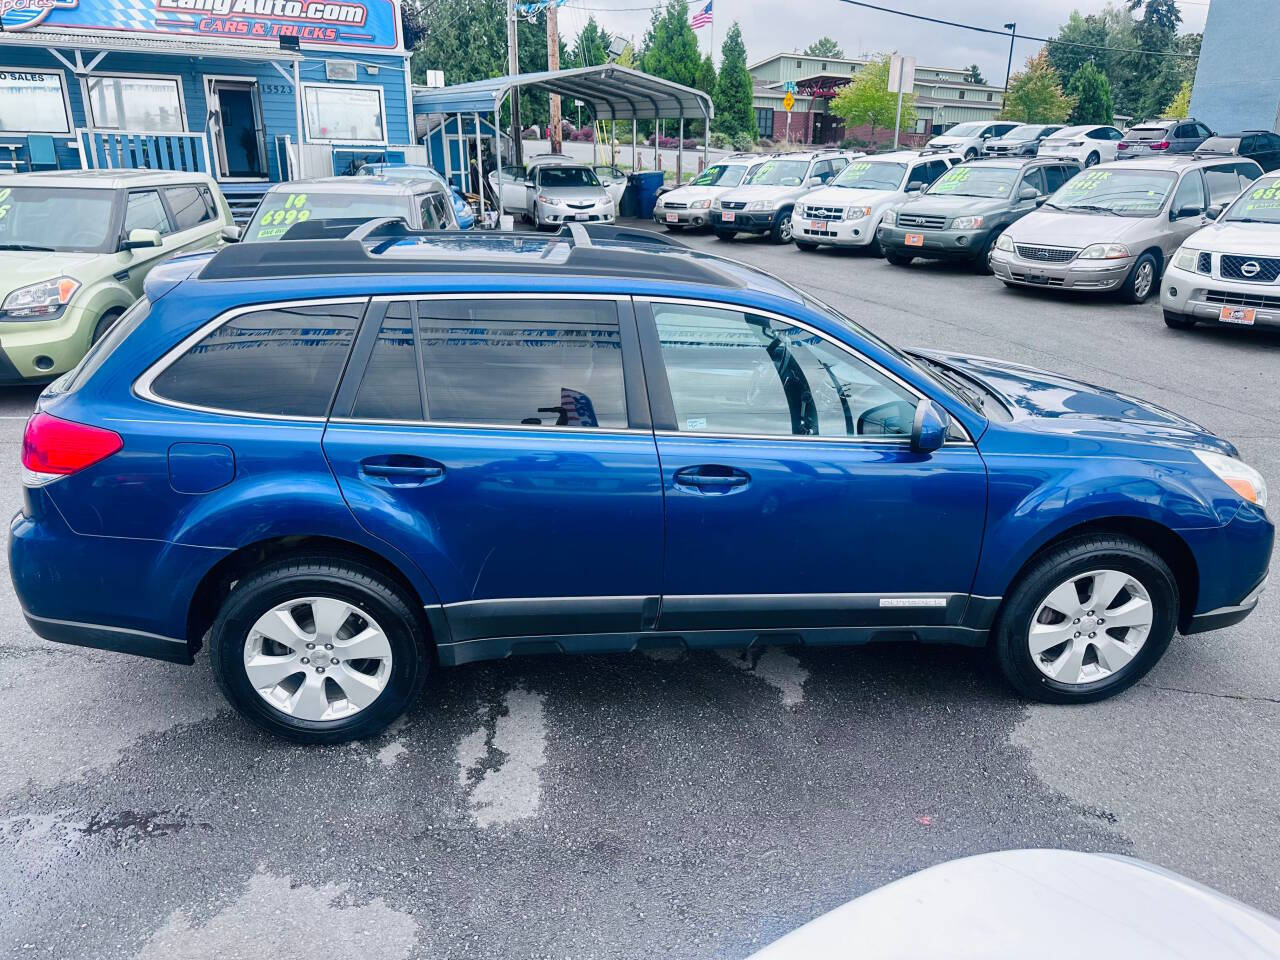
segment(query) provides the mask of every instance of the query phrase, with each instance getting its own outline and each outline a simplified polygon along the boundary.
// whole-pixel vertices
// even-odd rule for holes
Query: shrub
[[[695,149],[701,146],[700,141],[694,138],[686,138],[683,142],[683,148],[686,150]]]
[[[755,144],[754,138],[745,133],[738,133],[733,136],[732,141],[732,146],[735,151],[744,152],[751,151]]]
[[[710,146],[717,149],[726,149],[730,143],[729,137],[721,131],[715,131],[710,136]]]
[[[569,139],[576,142],[594,142],[595,136],[594,128],[590,126],[584,126],[575,130],[570,134]]]

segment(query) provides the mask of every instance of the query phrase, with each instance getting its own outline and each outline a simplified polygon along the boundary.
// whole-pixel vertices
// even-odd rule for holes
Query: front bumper
[[[1123,285],[1137,258],[1131,257],[1120,260],[1097,261],[1093,260],[1075,260],[1062,264],[1054,264],[1022,259],[1016,253],[994,250],[989,261],[994,273],[1001,280],[1022,286],[1083,291],[1113,291]]]
[[[88,350],[94,328],[100,315],[72,305],[57,318],[43,321],[0,321],[0,384],[36,383],[49,381],[74,367]]]
[[[1218,279],[1199,273],[1194,273],[1169,265],[1161,282],[1161,301],[1164,311],[1199,322],[1232,326],[1280,327],[1280,284]]]
[[[657,223],[693,227],[700,227],[705,226],[711,222],[711,212],[710,208],[688,209],[666,209],[656,206],[653,219]]]
[[[1239,622],[1252,613],[1266,584],[1274,545],[1275,529],[1265,511],[1250,504],[1243,503],[1227,525],[1215,528],[1177,531],[1191,549],[1198,577],[1195,606],[1179,623],[1179,630],[1185,634],[1204,632],[1229,626]]]
[[[792,219],[793,236],[796,240],[809,243],[847,247],[864,247],[872,243],[876,238],[875,218],[867,216],[851,221],[847,220],[833,221],[804,219],[799,213],[794,213]]]
[[[710,222],[714,229],[725,232],[765,233],[773,230],[779,211],[728,211],[732,216],[731,220],[725,220],[725,211],[712,209]]]
[[[1184,634],[1195,634],[1225,628],[1241,622],[1254,611],[1267,584],[1268,577],[1264,577],[1239,603],[1192,615],[1180,630]]]
[[[936,229],[912,229],[881,225],[877,232],[882,247],[895,252],[923,258],[958,260],[968,260],[982,255],[991,233],[989,229],[966,230]],[[909,233],[922,237],[922,245],[908,245],[905,240]]]
[[[543,204],[539,203],[537,207],[538,218],[543,223],[548,225],[575,222],[613,223],[615,218],[615,211],[612,205],[605,207],[600,205],[584,210],[558,205]]]

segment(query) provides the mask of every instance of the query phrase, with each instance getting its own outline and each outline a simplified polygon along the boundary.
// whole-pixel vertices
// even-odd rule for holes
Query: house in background
[[[841,119],[829,113],[829,100],[871,61],[866,59],[821,57],[798,53],[777,53],[748,67],[753,81],[753,100],[760,136],[776,140],[787,139],[788,122],[782,101],[790,84],[794,86],[795,103],[790,118],[790,140],[819,144],[835,144],[848,137],[868,137],[868,128],[846,128]],[[966,68],[917,67],[914,90],[917,120],[914,132],[923,140],[961,122],[996,119],[1003,105],[1001,87],[968,82]]]
[[[1280,72],[1274,68],[1280,60],[1280,27],[1276,26],[1277,0],[1214,0],[1208,11],[1190,106],[1191,115],[1220,133],[1253,130],[1280,132]]]

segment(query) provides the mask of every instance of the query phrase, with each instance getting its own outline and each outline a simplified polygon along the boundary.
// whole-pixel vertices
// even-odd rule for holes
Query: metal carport
[[[457,128],[461,133],[463,116],[471,114],[475,124],[477,161],[480,153],[479,122],[481,115],[493,113],[496,121],[504,101],[514,89],[534,88],[581,101],[591,109],[596,120],[632,121],[632,164],[635,168],[638,152],[635,123],[640,120],[678,119],[680,145],[677,155],[677,175],[682,174],[685,118],[703,119],[707,130],[715,113],[710,97],[701,91],[632,69],[612,64],[598,66],[510,75],[439,88],[414,87],[413,108],[415,116],[443,115],[446,131],[452,118],[456,118]],[[656,170],[660,151],[659,137],[655,135],[654,152]],[[497,141],[497,164],[501,170],[501,137]],[[707,144],[704,136],[703,159],[707,157]],[[482,219],[484,199],[480,189]],[[513,131],[516,140],[520,131]]]

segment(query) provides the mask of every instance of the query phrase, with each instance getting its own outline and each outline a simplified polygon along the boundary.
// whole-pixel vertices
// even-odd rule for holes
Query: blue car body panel
[[[1075,529],[1110,520],[1158,529],[1190,557],[1194,582],[1183,628],[1242,604],[1267,573],[1274,529],[1262,510],[1243,501],[1194,457],[1195,448],[1235,454],[1231,445],[1175,414],[1116,393],[1000,361],[938,355],[933,358],[1005,399],[1007,412],[971,410],[943,381],[794,291],[743,266],[715,261],[729,281],[720,287],[652,277],[563,276],[545,272],[453,274],[443,271],[208,281],[197,276],[208,257],[180,257],[152,271],[146,286],[151,311],[82,385],[46,390],[39,408],[57,417],[116,430],[125,448],[91,467],[26,492],[26,506],[11,524],[10,567],[23,608],[39,633],[52,638],[188,662],[202,639],[193,634],[193,598],[224,561],[255,545],[302,537],[345,543],[381,558],[411,585],[428,616],[442,662],[455,663],[523,650],[607,650],[675,644],[749,643],[760,636],[842,643],[891,636],[981,644],[1015,575],[1042,546]],[[229,414],[146,400],[133,383],[156,360],[227,311],[249,305],[324,298],[371,298],[447,293],[598,294],[629,306],[655,296],[699,299],[792,317],[849,346],[946,409],[967,435],[930,454],[913,453],[905,444],[681,435],[650,425],[650,358],[624,342],[630,426],[619,430],[547,431]],[[724,492],[694,491],[677,478],[681,471],[708,464],[743,473],[747,481]],[[399,456],[430,467],[419,483],[392,481],[368,467]]]

